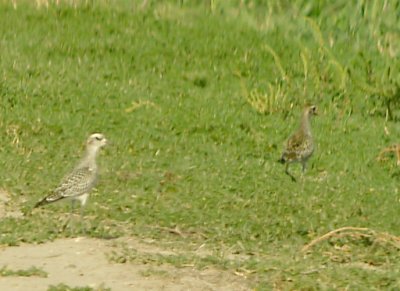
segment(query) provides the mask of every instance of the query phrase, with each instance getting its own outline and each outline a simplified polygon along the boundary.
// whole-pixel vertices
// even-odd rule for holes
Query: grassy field
[[[134,235],[162,240],[174,240],[183,246],[205,244],[215,250],[216,256],[198,261],[194,258],[157,258],[162,262],[177,264],[193,261],[201,267],[211,265],[242,272],[254,278],[254,287],[260,289],[367,289],[400,288],[400,245],[395,237],[381,234],[400,235],[399,169],[394,158],[379,163],[376,158],[382,149],[398,142],[398,130],[400,91],[400,38],[399,1],[264,1],[196,1],[153,1],[132,3],[128,1],[80,1],[76,5],[64,3],[38,7],[23,1],[4,1],[0,2],[0,70],[1,188],[12,194],[12,204],[27,214],[21,218],[3,218],[0,222],[0,243],[13,245],[23,242],[41,242],[75,234],[61,230],[60,212],[66,217],[69,205],[58,204],[30,212],[34,203],[51,191],[79,157],[85,140],[90,133],[100,131],[113,142],[100,156],[101,180],[85,211],[88,236],[107,237]],[[312,121],[317,148],[303,179],[299,165],[293,167],[293,173],[300,178],[298,183],[293,183],[278,162],[285,139],[297,126],[299,115],[305,103],[317,104],[320,114]],[[301,248],[312,240],[330,231],[345,226],[362,227],[370,230],[334,236],[302,253]],[[231,261],[218,256],[218,250],[227,248],[246,257],[240,261]],[[168,230],[176,228],[184,235],[173,235]]]

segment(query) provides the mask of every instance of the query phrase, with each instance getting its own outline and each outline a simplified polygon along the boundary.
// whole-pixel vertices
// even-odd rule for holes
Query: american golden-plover
[[[103,134],[95,133],[90,135],[86,143],[86,152],[84,156],[72,172],[66,175],[58,187],[49,195],[37,203],[34,208],[62,200],[67,199],[71,199],[71,207],[73,208],[75,201],[80,201],[81,205],[81,216],[83,207],[86,203],[90,192],[96,183],[98,171],[96,161],[96,157],[100,149],[107,144],[107,141]]]
[[[302,172],[304,173],[306,167],[306,163],[313,153],[314,149],[314,143],[312,135],[311,130],[310,120],[312,116],[317,115],[317,107],[313,105],[311,106],[307,106],[304,110],[301,119],[300,127],[289,137],[287,141],[281,157],[279,161],[284,164],[286,164],[285,173],[289,175],[293,181],[297,181],[296,180],[293,175],[289,173],[289,164],[293,163],[298,162],[302,164]]]

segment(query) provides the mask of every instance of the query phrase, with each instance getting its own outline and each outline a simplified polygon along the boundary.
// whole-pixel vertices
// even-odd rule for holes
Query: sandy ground
[[[180,249],[163,248],[155,241],[147,242],[134,237],[105,240],[82,237],[81,238],[59,239],[55,241],[37,245],[31,244],[25,244],[15,247],[0,246],[0,269],[4,267],[11,271],[24,270],[35,267],[47,272],[47,278],[36,276],[27,277],[17,276],[0,276],[0,290],[15,291],[39,291],[47,290],[50,285],[66,284],[71,287],[80,287],[89,286],[96,290],[108,288],[114,291],[135,290],[237,290],[249,290],[249,283],[245,277],[236,275],[231,272],[209,268],[202,270],[198,270],[190,266],[182,268],[177,268],[168,264],[161,265],[155,261],[143,261],[124,263],[116,263],[109,259],[111,253],[120,253],[124,248],[134,250],[135,254],[168,255],[177,255],[189,253],[180,253]],[[0,217],[21,217],[23,214],[10,205],[10,198],[7,192],[0,188]],[[200,250],[204,254],[198,253],[192,254],[200,256],[211,254]]]
[[[47,290],[50,285],[66,284],[70,287],[80,287],[89,286],[96,290],[109,288],[114,291],[135,290],[237,290],[249,290],[249,282],[245,277],[236,275],[231,272],[209,268],[202,270],[198,270],[191,266],[180,268],[167,264],[160,265],[156,260],[121,263],[115,263],[109,257],[116,253],[120,254],[124,249],[133,250],[136,255],[188,255],[177,248],[163,247],[155,241],[146,241],[133,237],[129,237],[107,240],[79,237],[81,238],[59,239],[55,241],[37,245],[31,244],[25,244],[15,247],[0,246],[0,269],[4,267],[11,271],[25,270],[35,267],[47,272],[47,277],[0,276],[0,290],[15,291],[39,291]],[[10,194],[0,188],[0,218],[9,217],[18,218],[24,216],[17,208],[10,204]],[[211,254],[203,249],[190,255],[202,256]]]
[[[119,247],[115,242],[81,237],[72,239],[60,239],[53,242],[37,245],[31,245],[27,244],[16,247],[4,247],[0,249],[1,267],[6,266],[10,270],[27,269],[33,266],[41,269],[48,273],[47,278],[35,277],[0,277],[0,290],[47,290],[48,286],[63,283],[71,287],[88,286],[96,289],[107,288],[114,290],[249,290],[248,283],[243,277],[237,276],[232,273],[214,269],[198,270],[190,267],[184,268],[178,268],[168,265],[126,263],[122,264],[114,263],[107,259],[107,254]],[[139,254],[142,250],[147,253],[157,253],[160,249],[139,241],[134,238],[129,238],[128,243],[133,246]]]

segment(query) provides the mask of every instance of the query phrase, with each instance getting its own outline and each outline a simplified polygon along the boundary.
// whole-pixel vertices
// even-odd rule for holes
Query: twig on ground
[[[384,157],[383,157],[386,153],[390,153],[393,152],[396,154],[397,162],[396,162],[399,167],[400,163],[400,144],[394,144],[396,145],[392,145],[381,150],[381,151],[377,158],[378,161],[383,161],[384,159]]]
[[[330,237],[334,236],[338,233],[344,231],[369,231],[369,229],[368,228],[350,227],[343,227],[329,232],[313,240],[302,248],[302,252],[304,252],[306,251],[316,244],[320,242],[330,238]]]
[[[313,240],[309,243],[304,246],[301,251],[304,252],[308,250],[315,245],[330,238],[335,237],[335,238],[350,237],[359,239],[362,238],[368,238],[372,239],[374,243],[381,244],[385,243],[390,245],[400,250],[400,237],[399,237],[386,233],[377,232],[373,230],[368,228],[354,227],[343,227],[338,229],[331,231]]]

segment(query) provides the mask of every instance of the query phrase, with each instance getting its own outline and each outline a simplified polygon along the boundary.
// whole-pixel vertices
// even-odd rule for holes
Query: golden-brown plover
[[[84,156],[72,172],[66,175],[58,187],[49,195],[34,205],[35,208],[41,206],[65,199],[71,199],[71,206],[73,207],[75,201],[81,201],[81,210],[86,203],[90,192],[96,183],[98,171],[96,163],[96,157],[100,149],[107,144],[107,141],[103,134],[95,133],[90,135],[86,143],[86,152]]]
[[[281,157],[279,161],[284,164],[286,164],[285,173],[291,177],[293,181],[297,181],[296,180],[293,175],[289,173],[289,164],[296,162],[300,162],[302,165],[303,174],[306,168],[306,163],[313,153],[314,149],[314,143],[312,135],[311,130],[310,120],[312,116],[317,115],[317,107],[313,105],[305,108],[302,115],[300,127],[289,137],[287,141]]]

